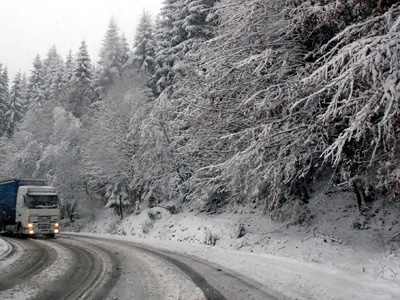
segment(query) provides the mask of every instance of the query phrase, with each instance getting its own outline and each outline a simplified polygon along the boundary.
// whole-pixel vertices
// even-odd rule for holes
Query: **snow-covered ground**
[[[4,240],[0,239],[0,259],[6,255],[8,254],[11,249],[10,245],[5,242]]]
[[[80,233],[142,243],[162,249],[190,254],[215,263],[218,267],[231,270],[249,277],[292,299],[400,299],[400,252],[395,237],[399,232],[399,209],[392,203],[387,203],[378,209],[371,208],[368,213],[373,214],[369,221],[359,215],[353,194],[332,190],[321,193],[315,193],[308,206],[310,214],[314,216],[307,225],[288,225],[292,220],[273,221],[259,208],[248,209],[237,207],[219,213],[209,214],[192,211],[188,208],[176,214],[172,214],[164,207],[146,208],[138,215],[133,214],[121,220],[109,211],[103,211],[96,221],[82,225],[83,220],[66,229],[73,231],[80,229]],[[0,238],[0,258],[6,256],[11,247]],[[282,208],[282,216],[289,212]]]
[[[82,227],[77,222],[74,226],[83,232],[99,234],[111,238],[129,240],[152,245],[156,247],[195,255],[215,263],[223,268],[229,269],[245,275],[293,299],[400,299],[400,253],[398,245],[392,239],[399,231],[399,210],[388,202],[384,208],[376,209],[372,208],[366,213],[375,214],[369,221],[360,216],[353,194],[333,189],[315,193],[308,206],[310,214],[314,216],[307,225],[288,225],[293,218],[274,222],[260,209],[254,208],[250,210],[238,207],[212,214],[200,213],[186,209],[177,214],[171,214],[166,208],[158,207],[145,209],[138,215],[131,215],[121,220],[105,211],[96,222],[91,222]],[[301,214],[301,205],[294,211],[293,216]],[[282,216],[291,214],[282,207]],[[239,227],[243,236],[239,237]]]
[[[56,251],[58,259],[54,263],[37,273],[29,280],[25,280],[11,289],[0,292],[0,299],[10,299],[17,300],[34,299],[34,295],[38,291],[40,287],[52,280],[58,279],[68,268],[72,260],[71,254],[63,248],[57,245],[48,245]],[[17,251],[18,255],[14,258],[6,260],[7,265],[7,266],[11,264],[19,258],[23,254],[24,250],[18,247]],[[5,268],[6,265],[2,265],[0,261],[0,272],[4,266]],[[5,242],[4,240],[0,239],[0,244]],[[39,239],[37,243],[43,243]],[[0,253],[0,259],[2,256],[1,252]],[[0,250],[2,250],[0,245]]]

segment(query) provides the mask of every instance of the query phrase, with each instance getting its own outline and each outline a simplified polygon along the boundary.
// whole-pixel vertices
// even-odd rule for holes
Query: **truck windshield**
[[[26,204],[28,208],[33,209],[39,209],[54,208],[58,208],[58,197],[55,195],[29,195],[31,196],[26,196],[25,201]]]

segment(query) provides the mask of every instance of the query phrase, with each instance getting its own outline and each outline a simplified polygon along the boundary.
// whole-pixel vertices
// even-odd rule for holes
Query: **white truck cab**
[[[60,210],[57,193],[54,187],[46,186],[28,186],[20,186],[17,194],[16,213],[15,220],[19,227],[16,229],[18,233],[25,235],[44,235],[51,238],[60,232]]]

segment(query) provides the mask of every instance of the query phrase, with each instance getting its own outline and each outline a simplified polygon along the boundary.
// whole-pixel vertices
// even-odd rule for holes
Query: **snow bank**
[[[322,264],[314,262],[306,262],[302,259],[285,257],[275,255],[256,253],[251,253],[235,250],[229,250],[218,247],[197,244],[181,243],[174,241],[158,241],[154,239],[142,238],[131,236],[120,236],[108,234],[80,234],[85,235],[94,235],[107,238],[141,243],[165,250],[192,255],[211,262],[218,268],[232,271],[250,278],[264,285],[273,291],[281,293],[291,299],[362,299],[366,300],[385,299],[400,299],[400,285],[398,281],[375,277],[361,271],[351,271],[329,264]]]
[[[84,231],[92,233],[105,234],[109,237],[150,244],[156,247],[195,255],[254,279],[265,285],[294,299],[400,299],[400,253],[398,244],[390,238],[400,231],[399,218],[400,210],[389,203],[378,203],[377,208],[371,207],[368,213],[373,214],[369,219],[359,213],[354,194],[345,192],[336,186],[327,191],[322,188],[315,187],[316,191],[308,204],[308,208],[313,216],[309,224],[290,226],[286,223],[273,222],[260,208],[233,207],[220,213],[210,214],[191,211],[189,207],[177,214],[172,214],[164,207],[146,208],[138,215],[130,215],[122,220],[108,212],[103,212],[96,222],[84,225]],[[79,229],[83,225],[76,224]]]

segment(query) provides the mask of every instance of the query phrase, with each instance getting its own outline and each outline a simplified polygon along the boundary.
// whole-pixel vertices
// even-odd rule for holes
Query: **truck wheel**
[[[23,230],[22,227],[21,223],[18,223],[16,226],[15,235],[19,238],[23,239],[27,239],[28,237],[28,235],[22,233]]]

